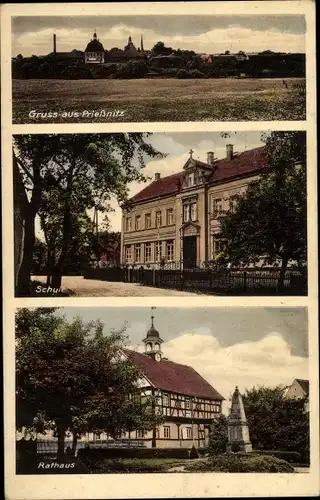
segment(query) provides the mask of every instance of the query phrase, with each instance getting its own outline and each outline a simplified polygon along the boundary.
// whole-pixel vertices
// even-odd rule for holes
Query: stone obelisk
[[[247,453],[252,452],[252,446],[250,440],[249,434],[249,430],[245,413],[242,399],[241,395],[237,386],[236,387],[234,393],[233,392],[231,407],[228,419],[228,437],[227,452],[243,452]]]

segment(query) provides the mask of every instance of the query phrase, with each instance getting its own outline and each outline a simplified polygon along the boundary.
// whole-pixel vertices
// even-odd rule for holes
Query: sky
[[[146,140],[163,153],[167,155],[164,159],[150,161],[146,160],[146,166],[144,169],[144,175],[153,179],[156,172],[159,172],[162,177],[181,171],[189,156],[190,149],[194,149],[193,158],[206,162],[207,151],[213,151],[216,159],[223,158],[226,156],[226,144],[231,143],[234,145],[234,152],[240,153],[247,150],[262,146],[261,136],[262,132],[259,131],[249,132],[242,131],[229,133],[228,137],[225,138],[221,136],[221,132],[195,132],[173,133],[155,133]],[[114,211],[109,213],[108,216],[110,223],[110,230],[115,231],[121,231],[121,224],[122,212],[116,199],[112,199],[110,205]],[[129,195],[131,197],[144,188],[151,180],[146,183],[141,183],[133,182],[128,185]],[[37,217],[36,222],[36,233],[37,237],[43,240],[43,236],[40,227],[39,219]],[[99,214],[99,222],[102,223],[104,218],[104,214]],[[93,216],[93,213],[88,214]]]
[[[305,52],[305,39],[306,25],[304,16],[298,15],[284,15],[264,16],[260,14],[248,16],[235,15],[223,16],[192,16],[188,15],[152,16],[148,15],[142,16],[32,16],[16,17],[12,19],[12,57],[20,53],[24,56],[37,55],[45,55],[52,52],[52,36],[54,32],[57,36],[57,51],[84,50],[95,29],[105,49],[109,50],[113,47],[123,48],[127,44],[128,36],[132,36],[133,41],[138,47],[142,33],[144,40],[144,48],[150,50],[156,42],[163,41],[166,45],[176,49],[187,49],[202,53],[221,53],[227,50],[236,51],[257,52],[267,50],[289,52]]]
[[[308,333],[306,308],[298,308],[252,307],[170,308],[158,307],[153,311],[155,326],[163,340],[162,353],[172,361],[191,366],[228,400],[237,384],[242,392],[253,387],[263,386],[274,387],[278,385],[290,385],[295,378],[308,379]],[[145,336],[150,326],[151,309],[145,307],[81,308],[68,307],[57,310],[56,314],[62,314],[69,320],[77,316],[81,317],[85,322],[100,319],[105,325],[104,331],[107,335],[111,329],[117,330],[127,325],[128,347],[143,352],[142,340]]]

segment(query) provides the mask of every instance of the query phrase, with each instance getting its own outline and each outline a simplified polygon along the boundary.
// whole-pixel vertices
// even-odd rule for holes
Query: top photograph
[[[12,120],[14,124],[33,123],[186,122],[195,122],[299,120],[306,120],[306,17],[300,14],[290,15],[158,15],[35,16],[11,17],[12,41]]]

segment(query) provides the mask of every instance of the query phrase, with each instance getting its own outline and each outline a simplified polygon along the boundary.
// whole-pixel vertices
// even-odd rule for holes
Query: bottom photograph
[[[19,308],[15,315],[16,359],[16,474],[199,473],[208,472],[309,473],[309,423],[308,328],[307,307],[229,307],[150,307],[103,307]]]

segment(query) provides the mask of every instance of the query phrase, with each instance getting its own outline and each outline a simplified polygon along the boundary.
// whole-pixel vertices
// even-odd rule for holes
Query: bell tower
[[[143,340],[145,347],[145,354],[147,355],[157,362],[161,361],[162,357],[161,344],[163,341],[160,336],[159,332],[157,330],[154,325],[154,318],[153,311],[156,307],[151,307],[151,325],[148,331],[146,336]]]

